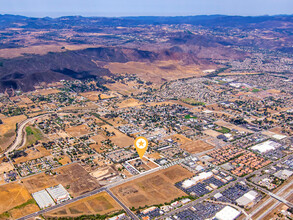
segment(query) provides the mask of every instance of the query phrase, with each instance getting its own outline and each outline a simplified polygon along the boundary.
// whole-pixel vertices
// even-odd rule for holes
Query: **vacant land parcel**
[[[78,201],[64,207],[55,210],[46,214],[45,217],[74,217],[82,215],[89,215],[96,214],[103,215],[117,212],[118,211],[122,210],[122,209],[119,205],[109,194],[105,192],[102,192],[98,194]]]
[[[193,176],[193,173],[192,173],[178,165],[156,172],[137,179],[123,184],[112,189],[112,192],[125,204],[129,207],[136,207],[134,208],[143,207],[146,205],[161,204],[167,202],[169,202],[174,199],[186,195],[185,193],[174,186],[175,183],[180,181],[186,178]]]

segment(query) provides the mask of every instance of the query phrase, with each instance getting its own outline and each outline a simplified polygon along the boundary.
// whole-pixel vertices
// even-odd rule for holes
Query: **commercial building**
[[[190,179],[185,180],[182,184],[182,187],[186,189],[194,185],[198,182],[202,180],[204,180],[213,176],[213,173],[211,172],[203,172],[194,177]]]
[[[282,145],[274,141],[269,140],[267,141],[266,141],[262,143],[256,145],[250,148],[253,150],[259,151],[261,153],[265,153],[278,148]]]
[[[243,208],[248,208],[252,206],[253,205],[256,198],[258,194],[256,191],[250,190],[252,191],[250,191],[246,193],[242,196],[236,200],[236,203],[240,206],[245,207]]]
[[[240,216],[241,212],[229,206],[225,206],[221,211],[217,212],[214,218],[218,220],[233,220]]]
[[[42,190],[37,192],[36,192],[32,194],[33,197],[37,203],[40,208],[43,209],[49,207],[56,205],[55,204],[53,200],[50,196],[46,190]]]
[[[51,196],[57,204],[58,204],[64,201],[71,199],[70,195],[66,189],[60,184],[52,187],[50,187],[46,189],[47,191]]]

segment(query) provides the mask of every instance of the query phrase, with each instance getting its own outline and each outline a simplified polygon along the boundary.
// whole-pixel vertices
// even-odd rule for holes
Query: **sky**
[[[205,15],[218,14],[251,16],[264,15],[293,14],[293,0],[0,0],[0,14],[13,14],[37,17],[47,17],[45,16],[56,17],[73,15],[90,16],[104,16],[109,17],[132,16],[175,16],[198,15]]]

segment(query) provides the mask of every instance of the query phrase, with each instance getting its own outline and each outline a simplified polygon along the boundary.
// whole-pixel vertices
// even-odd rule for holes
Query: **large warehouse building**
[[[53,200],[50,196],[46,190],[42,190],[37,192],[36,192],[32,194],[33,197],[36,201],[39,207],[42,209],[52,206],[56,205],[55,204]]]
[[[64,201],[71,199],[70,195],[66,189],[60,184],[52,187],[50,187],[46,189],[47,191],[51,196],[57,204],[58,204]]]
[[[274,150],[282,146],[282,145],[274,141],[270,140],[263,142],[252,147],[250,149],[257,151],[261,153],[265,153],[270,151],[273,150]]]

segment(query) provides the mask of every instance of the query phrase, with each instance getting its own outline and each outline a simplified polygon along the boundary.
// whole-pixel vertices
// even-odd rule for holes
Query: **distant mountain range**
[[[110,62],[125,63],[130,61],[139,62],[148,62],[153,63],[157,61],[168,60],[180,61],[184,65],[195,64],[203,69],[207,65],[214,65],[219,67],[228,66],[234,61],[242,61],[246,58],[250,58],[260,53],[265,53],[267,57],[263,62],[269,62],[278,55],[292,57],[293,51],[293,15],[261,16],[254,17],[228,16],[222,15],[174,17],[128,17],[112,18],[71,16],[56,18],[34,18],[12,15],[0,15],[0,56],[0,93],[7,88],[19,89],[24,91],[33,90],[35,85],[41,82],[50,82],[62,79],[77,79],[96,78],[100,80],[102,76],[114,74],[104,66]],[[45,49],[50,46],[58,49],[53,49],[43,55],[33,50],[37,46],[41,46]],[[78,46],[84,45],[84,48],[68,49],[71,45]],[[8,56],[11,52],[15,53],[18,49],[20,55]],[[29,52],[22,53],[22,49],[28,49]]]

